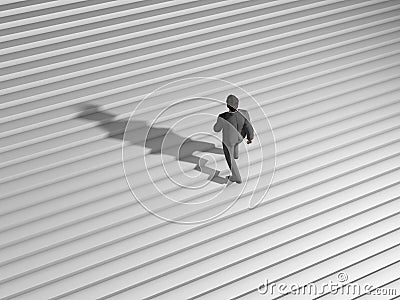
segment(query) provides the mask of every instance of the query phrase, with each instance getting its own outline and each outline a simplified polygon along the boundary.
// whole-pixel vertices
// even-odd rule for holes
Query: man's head
[[[226,100],[227,106],[231,112],[233,112],[237,110],[238,108],[239,101],[237,97],[233,95],[229,95]]]

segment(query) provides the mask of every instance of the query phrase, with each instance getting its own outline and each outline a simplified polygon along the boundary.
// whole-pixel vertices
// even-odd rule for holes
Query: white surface
[[[265,279],[302,284],[336,279],[336,272],[347,271],[350,281],[398,288],[399,208],[400,122],[400,3],[396,1],[315,1],[200,1],[33,1],[9,1],[0,7],[1,76],[0,106],[0,299],[188,299],[192,298],[211,299],[264,299],[257,292],[258,285]],[[124,128],[120,126],[148,93],[165,84],[183,78],[209,76],[225,79],[238,85],[255,97],[270,120],[277,141],[276,173],[266,198],[258,208],[249,211],[249,193],[256,184],[258,167],[263,159],[260,153],[271,154],[271,140],[260,140],[249,146],[241,145],[241,174],[248,172],[249,185],[241,195],[239,186],[232,185],[214,201],[193,212],[196,218],[207,217],[240,194],[239,200],[223,215],[205,224],[185,225],[167,222],[148,213],[133,197],[125,180],[121,160],[121,140],[109,135],[121,133]],[[188,212],[156,195],[140,164],[144,150],[154,180],[168,196],[187,200],[194,195],[192,191],[174,186],[164,175],[160,156],[138,145],[125,148],[132,166],[130,174],[149,203],[166,215],[179,217]],[[190,95],[216,98],[223,102],[231,90],[212,81],[165,92],[145,102],[146,109],[140,112],[140,120],[149,122],[169,101]],[[193,118],[189,123],[181,123],[178,133],[183,136],[212,129],[212,119]],[[269,132],[262,114],[244,95],[240,104],[250,111],[258,135]],[[186,182],[208,182],[205,174],[195,181],[184,177],[173,157],[165,155],[165,165],[173,171],[172,178]],[[167,129],[194,109],[189,105],[165,118],[157,124]],[[224,186],[211,181],[195,200],[200,200],[219,192]],[[225,106],[214,103],[194,110],[217,115]],[[80,117],[89,104],[101,111],[100,118]],[[229,174],[223,155],[212,154],[222,175]],[[181,163],[188,175],[199,175],[190,163]],[[268,185],[267,181],[254,195],[260,196]],[[286,295],[283,299],[311,299]],[[214,139],[202,139],[220,146]]]

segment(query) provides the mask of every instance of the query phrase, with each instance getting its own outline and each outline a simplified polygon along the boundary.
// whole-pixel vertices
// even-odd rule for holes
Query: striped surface
[[[43,1],[4,1],[0,6],[0,95],[0,298],[5,299],[262,299],[256,288],[264,281],[304,284],[335,281],[338,272],[345,271],[350,282],[400,290],[400,198],[400,100],[400,2],[396,0],[298,0],[261,1],[227,0],[125,1],[93,0]],[[209,222],[187,225],[169,222],[148,213],[133,197],[126,182],[121,157],[121,137],[128,117],[146,95],[166,84],[189,77],[215,77],[237,84],[257,100],[271,123],[276,143],[275,173],[268,195],[256,209],[248,209],[251,190],[246,190],[229,210]],[[135,144],[124,147],[133,168],[128,173],[158,212],[186,220],[190,217],[162,197],[152,195],[150,183],[143,180],[145,169],[137,167],[144,152],[155,181],[167,196],[193,199],[193,191],[171,186],[162,171],[160,156]],[[188,94],[223,100],[231,91],[210,80],[186,87],[181,85],[154,98],[139,115],[143,122],[151,122],[153,115],[163,109],[165,99],[178,99]],[[264,160],[257,148],[270,153],[271,141],[260,140],[246,148],[243,144],[240,163],[251,187],[257,180],[256,168]],[[233,199],[239,190],[233,184],[213,202],[192,213],[199,218],[208,216]],[[194,118],[179,128],[184,135],[211,130],[213,119]],[[264,118],[243,94],[243,105],[248,107],[259,136],[269,131]],[[159,123],[167,128],[193,111],[192,106],[174,111]],[[211,181],[205,191],[194,198],[201,200],[226,186]],[[195,112],[217,114],[225,109],[222,105],[195,107]],[[176,162],[171,156],[164,163],[174,171],[172,178],[182,178]],[[221,175],[229,174],[222,155],[214,154]],[[276,294],[279,299],[310,299],[310,295],[302,296]],[[189,175],[198,175],[189,162],[182,165]],[[254,190],[259,198],[268,186],[267,182]],[[326,292],[321,299],[338,298]],[[205,177],[187,182],[208,182]],[[375,299],[370,295],[362,294],[360,299]],[[392,299],[395,295],[385,295],[378,299]]]

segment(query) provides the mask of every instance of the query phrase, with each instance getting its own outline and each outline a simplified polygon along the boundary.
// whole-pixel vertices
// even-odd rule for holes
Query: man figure
[[[239,101],[237,97],[233,95],[229,95],[226,100],[228,111],[223,113],[219,114],[216,124],[214,126],[214,131],[219,133],[222,129],[222,137],[223,149],[226,160],[232,174],[228,179],[233,182],[240,183],[242,182],[241,178],[235,159],[238,159],[238,147],[245,137],[247,137],[247,144],[251,144],[254,137],[254,131],[250,121],[249,113],[245,110],[238,108]]]

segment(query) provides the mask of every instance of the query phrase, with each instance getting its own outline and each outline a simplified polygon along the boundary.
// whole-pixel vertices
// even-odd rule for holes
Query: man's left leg
[[[224,145],[224,150],[226,158],[232,174],[231,175],[229,179],[230,180],[239,183],[243,182],[242,181],[238,167],[234,159],[234,151],[235,145]]]
[[[239,150],[238,152],[239,143],[238,143],[234,145],[234,159],[238,159],[239,157]]]

